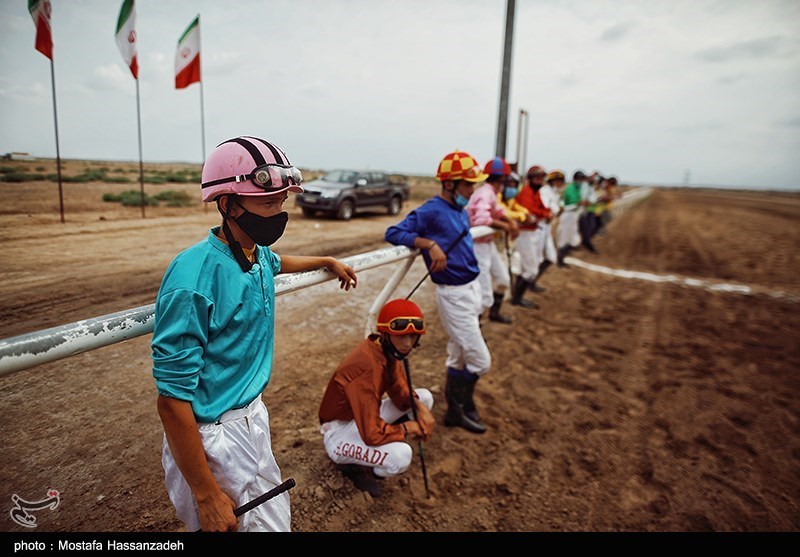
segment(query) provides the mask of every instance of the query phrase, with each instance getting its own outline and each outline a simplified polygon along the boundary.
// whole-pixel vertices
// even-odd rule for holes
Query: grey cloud
[[[777,126],[781,127],[800,128],[800,116],[795,117],[786,119],[776,122]]]
[[[623,22],[611,26],[604,31],[599,37],[599,41],[612,43],[617,42],[626,36],[635,26],[635,24],[631,22]]]
[[[729,85],[740,81],[750,75],[746,73],[738,73],[730,75],[721,77],[717,79],[717,83],[724,85]]]
[[[706,131],[716,131],[725,129],[725,126],[719,122],[706,121],[704,122],[698,122],[668,126],[663,129],[684,134],[688,134]]]
[[[732,61],[739,61],[745,58],[759,59],[764,58],[785,57],[796,52],[796,48],[784,36],[772,36],[744,41],[733,44],[703,50],[696,53],[695,57],[704,62],[714,63]]]

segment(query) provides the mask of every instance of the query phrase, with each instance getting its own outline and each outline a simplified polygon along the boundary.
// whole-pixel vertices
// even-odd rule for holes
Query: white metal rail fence
[[[118,312],[0,340],[0,377],[19,371],[109,345],[153,332],[155,303]],[[371,307],[365,324],[365,334],[371,332],[379,310],[394,292],[419,254],[419,250],[398,246],[393,246],[340,259],[358,272],[397,262],[402,262],[389,279]],[[335,275],[326,269],[277,276],[275,280],[276,297],[335,279]],[[653,188],[638,188],[626,192],[613,206],[614,213],[619,213],[649,196]],[[478,226],[471,229],[472,238],[484,237],[495,232],[488,226]]]

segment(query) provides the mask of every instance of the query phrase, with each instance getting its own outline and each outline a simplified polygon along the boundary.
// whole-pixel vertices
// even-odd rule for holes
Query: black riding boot
[[[512,320],[508,317],[500,314],[500,308],[503,302],[504,294],[494,292],[494,302],[490,309],[489,315],[489,319],[492,321],[510,324]]]
[[[537,275],[534,280],[529,282],[528,289],[534,292],[544,292],[546,289],[542,287],[538,286],[538,281],[544,273],[552,264],[552,262],[546,259],[540,264]]]
[[[449,427],[458,426],[474,433],[484,433],[486,429],[485,425],[474,421],[464,413],[464,405],[467,395],[466,391],[467,387],[465,380],[459,377],[448,374],[445,390],[445,394],[448,407],[444,420],[445,425]]]
[[[463,406],[464,414],[469,418],[476,423],[483,425],[482,421],[475,405],[474,398],[474,392],[476,384],[480,376],[475,376],[474,380],[466,381],[465,398]]]
[[[570,266],[565,263],[564,259],[571,250],[571,245],[567,245],[562,247],[558,251],[558,263],[557,263],[559,267],[566,268]]]
[[[523,297],[529,283],[521,276],[517,276],[516,279],[513,290],[513,295],[511,300],[511,304],[530,308],[538,308],[539,306],[534,302],[526,300]]]
[[[356,488],[362,491],[367,492],[374,498],[379,497],[382,493],[382,487],[377,481],[379,478],[375,476],[371,467],[354,464],[337,464],[336,467],[343,475],[352,481]]]

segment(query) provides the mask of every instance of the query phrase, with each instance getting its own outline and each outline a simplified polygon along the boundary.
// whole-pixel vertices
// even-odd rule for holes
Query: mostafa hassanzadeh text
[[[185,549],[183,542],[179,540],[175,541],[170,540],[154,542],[140,541],[117,541],[112,539],[102,542],[97,540],[85,541],[79,541],[59,540],[57,545],[59,550],[83,550],[112,551],[117,550],[128,551],[157,550],[176,551],[181,551]],[[22,551],[41,550],[50,550],[54,549],[52,543],[49,544],[41,541],[21,541],[14,543],[14,552]]]

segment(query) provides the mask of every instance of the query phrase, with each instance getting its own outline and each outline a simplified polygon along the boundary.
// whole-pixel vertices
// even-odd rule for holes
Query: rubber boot
[[[495,292],[494,295],[494,302],[490,309],[489,315],[489,319],[492,321],[508,324],[512,322],[511,318],[500,314],[500,308],[503,302],[504,294]]]
[[[465,398],[463,406],[464,414],[469,418],[476,423],[483,425],[482,421],[475,405],[474,398],[474,392],[476,384],[480,376],[474,376],[474,380],[466,381]]]
[[[571,249],[571,245],[567,245],[558,249],[558,253],[557,262],[558,266],[562,268],[567,268],[570,266],[563,261]]]
[[[538,286],[537,282],[538,278],[528,282],[527,286],[528,290],[536,293],[540,293],[545,291],[546,289],[542,287]]]
[[[445,395],[448,407],[444,420],[445,425],[449,427],[459,426],[473,433],[483,434],[486,430],[485,425],[474,421],[465,414],[464,409],[464,403],[466,399],[466,392],[467,386],[464,379],[448,373],[445,391]]]
[[[379,477],[375,476],[371,467],[352,464],[337,464],[336,467],[343,475],[352,481],[355,487],[361,491],[368,492],[374,498],[379,497],[382,493],[382,487],[378,482]]]
[[[538,308],[539,306],[534,302],[525,300],[523,296],[528,286],[528,282],[521,276],[517,276],[514,286],[511,304],[514,305],[530,308]]]
[[[553,263],[549,260],[545,259],[540,265],[537,275],[534,280],[529,283],[528,289],[534,292],[543,292],[547,290],[542,287],[538,286],[538,281],[544,273]]]

